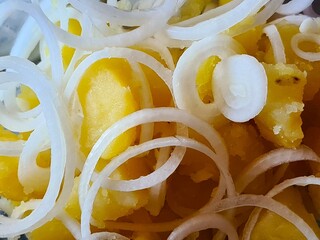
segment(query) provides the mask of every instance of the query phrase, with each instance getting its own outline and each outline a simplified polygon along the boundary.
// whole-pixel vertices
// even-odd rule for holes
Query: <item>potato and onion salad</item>
[[[0,239],[41,240],[69,239],[170,240],[251,240],[316,240],[320,237],[320,1],[315,0],[87,0],[0,0]]]

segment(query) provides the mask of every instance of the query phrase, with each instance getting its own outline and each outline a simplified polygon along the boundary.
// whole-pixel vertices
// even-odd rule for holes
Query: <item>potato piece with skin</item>
[[[297,240],[305,240],[305,238],[299,230],[292,224],[275,213],[267,210],[264,210],[261,214],[259,219],[252,233],[251,238],[253,240],[279,240],[277,239],[290,240],[294,239]],[[315,219],[313,215],[308,212],[305,207],[300,192],[294,187],[290,187],[274,197],[274,199],[286,205],[293,211],[303,219],[315,232],[318,237],[320,237],[320,230]]]
[[[302,101],[304,88],[306,81],[306,74],[298,69],[295,65],[285,64],[280,63],[275,65],[269,64],[264,64],[268,79],[268,95],[266,104],[258,116],[254,119],[263,137],[278,146],[293,148],[299,146],[303,137],[303,133],[301,127],[302,124],[301,115],[304,105]]]
[[[81,131],[80,143],[82,148],[82,151],[87,154],[104,131],[114,123],[122,118],[138,109],[138,105],[135,97],[130,87],[131,69],[127,61],[120,59],[102,59],[93,64],[85,73],[82,78],[78,88],[79,99],[83,109],[84,116]],[[110,159],[124,150],[134,142],[136,137],[136,133],[135,129],[131,129],[122,134],[111,143],[104,152],[102,156],[103,159]]]
[[[306,100],[311,100],[314,96],[320,89],[320,78],[318,73],[320,66],[320,61],[311,62],[303,59],[297,56],[294,52],[291,46],[291,40],[293,36],[299,32],[299,26],[292,24],[285,23],[283,24],[277,24],[277,28],[281,37],[285,50],[287,64],[294,64],[302,71],[306,71],[307,75],[307,82],[305,88],[303,99]],[[265,46],[263,48],[264,54],[263,60],[267,63],[274,63],[273,51],[267,38],[263,38],[261,44]],[[314,51],[315,45],[314,43],[306,42],[302,42],[299,46],[306,51]]]

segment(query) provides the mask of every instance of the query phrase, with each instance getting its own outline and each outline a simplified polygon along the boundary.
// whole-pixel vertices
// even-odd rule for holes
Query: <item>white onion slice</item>
[[[317,44],[320,45],[320,37],[318,33],[307,33],[301,34],[303,33],[299,33],[295,35],[294,35],[291,40],[291,46],[296,55],[304,59],[312,62],[316,61],[320,61],[320,52],[307,52],[300,49],[299,46],[300,43],[305,41],[308,42],[312,42]]]
[[[177,149],[177,153],[173,154],[172,152],[172,161],[171,157],[161,166],[152,173],[148,175],[132,180],[118,180],[106,179],[111,173],[103,172],[104,177],[100,177],[103,183],[101,183],[103,187],[108,189],[127,192],[145,189],[155,185],[162,182],[168,178],[179,165],[182,159],[179,159],[179,155],[181,155]],[[171,137],[154,140],[155,142],[151,142],[149,147],[155,148],[158,140],[165,143],[164,139],[168,141],[168,146],[178,146],[187,147],[198,151],[210,157],[217,167],[221,173],[227,183],[227,190],[229,195],[234,195],[234,192],[232,180],[230,177],[230,174],[219,157],[214,152],[204,145],[194,140],[182,137],[176,136],[175,138]],[[113,171],[122,163],[123,159],[128,159],[129,157],[124,157],[125,155],[120,154],[118,157],[114,158],[105,171]],[[129,149],[126,154],[133,154],[134,150],[140,152],[135,154],[135,155],[139,154],[144,151],[143,147],[136,146]],[[98,177],[94,183],[99,179]],[[166,147],[164,146],[157,146],[160,147]]]
[[[83,13],[94,18],[98,18],[103,20],[104,22],[108,22],[114,24],[128,26],[140,26],[151,20],[155,14],[160,14],[156,12],[161,10],[152,9],[148,10],[142,10],[126,11],[122,10],[104,3],[98,1],[92,0],[69,0],[70,4]]]
[[[166,199],[166,193],[167,189],[166,184],[166,180],[154,186],[152,186],[149,190],[149,198],[147,206],[145,207],[153,216],[157,216],[160,212],[165,203]],[[172,150],[168,147],[163,147],[165,148],[161,148],[156,156],[156,164],[154,168],[157,169],[161,167],[168,160],[170,156],[170,150]]]
[[[291,1],[282,5],[278,8],[277,13],[284,15],[290,15],[297,14],[303,11],[307,8],[312,4],[313,0],[303,0],[305,1],[297,0],[291,0]]]
[[[71,128],[68,126],[67,113],[52,87],[42,72],[36,68],[36,66],[29,61],[14,57],[0,57],[0,69],[13,69],[18,72],[16,81],[20,81],[31,88],[37,95],[43,107],[42,109],[46,122],[51,142],[51,175],[49,184],[46,192],[38,207],[29,215],[23,219],[15,220],[8,218],[1,218],[0,231],[0,237],[13,237],[31,231],[51,219],[57,212],[51,211],[54,209],[61,209],[65,204],[71,191],[72,187],[68,182],[72,182],[74,170],[74,158],[68,151],[72,150],[72,154],[77,153],[73,147],[72,134],[69,132]],[[60,189],[65,172],[65,182],[62,190]],[[10,80],[4,78],[0,78],[0,83],[5,82]],[[66,165],[66,158],[68,158],[68,162]],[[68,142],[68,148],[65,146]]]
[[[227,234],[229,240],[238,240],[239,238],[237,232],[235,228],[230,221],[221,215],[213,213],[208,213],[206,214],[200,214],[195,216],[183,223],[178,227],[169,235],[168,240],[182,240],[186,238],[191,233],[211,228],[216,228]]]
[[[318,162],[320,162],[320,159],[315,152],[306,146],[302,145],[296,149],[290,149],[280,148],[269,152],[259,157],[246,167],[236,180],[235,182],[237,191],[241,192],[259,175],[267,170],[285,163],[288,163],[297,161],[308,160]]]
[[[285,1],[283,0],[269,0],[261,10],[257,12],[254,16],[253,21],[251,24],[245,24],[238,26],[234,29],[231,29],[230,33],[229,34],[233,36],[235,36],[250,30],[251,29],[255,27],[266,23],[273,14],[274,16],[274,14],[279,7]]]
[[[0,156],[11,156],[16,157],[20,155],[22,151],[25,144],[25,141],[21,140],[17,140],[19,141],[0,141]]]
[[[27,211],[37,209],[35,208],[39,207],[41,200],[36,199],[32,199],[26,202],[21,202],[19,206],[15,207],[10,217],[17,219],[22,218],[23,216]]]
[[[320,32],[320,20],[316,18],[307,17],[303,22],[301,22],[299,29],[301,33],[315,33],[315,34]]]
[[[279,32],[276,26],[274,25],[267,25],[263,30],[264,33],[266,34],[270,41],[272,49],[273,49],[273,53],[275,61],[275,63],[286,63],[286,58],[284,46]]]
[[[230,197],[222,200],[213,205],[209,211],[218,212],[224,211],[229,209],[233,209],[239,207],[254,206],[266,209],[271,211],[277,214],[285,219],[291,223],[308,239],[319,239],[309,225],[299,216],[291,210],[288,207],[269,197],[259,195],[243,194],[240,195],[235,197]]]
[[[46,188],[47,188],[50,177],[50,172],[49,168],[43,168],[38,166],[36,160],[38,155],[41,151],[49,149],[50,143],[48,140],[48,134],[46,129],[43,123],[33,131],[28,139],[22,152],[19,159],[18,172],[18,178],[20,182],[24,188],[24,193],[30,193],[34,191],[45,192]]]
[[[274,186],[265,196],[272,197],[278,194],[288,187],[296,185],[299,186],[316,185],[320,185],[320,178],[312,176],[304,176],[302,177],[298,177],[291,179],[284,180],[284,181],[279,184]],[[258,208],[254,209],[250,216],[248,221],[247,222],[243,231],[243,240],[249,240],[250,238],[251,233],[258,219],[260,213],[262,209]]]
[[[93,38],[92,37],[76,36],[65,31],[53,25],[56,35],[60,41],[70,46],[84,50],[97,50],[102,49],[106,47],[122,47],[131,46],[151,36],[165,26],[169,18],[174,14],[177,0],[171,0],[169,1],[165,1],[163,5],[159,9],[161,8],[161,13],[157,14],[149,21],[148,21],[143,25],[131,31],[109,36]]]
[[[263,108],[266,102],[267,94],[267,77],[263,66],[258,60],[251,56],[243,54],[241,55],[234,55],[220,61],[216,66],[213,76],[213,84],[215,104],[225,117],[235,122],[245,122],[255,117]]]
[[[139,43],[136,45],[145,49],[150,49],[150,50],[158,52],[163,60],[164,60],[168,68],[173,71],[175,67],[172,56],[168,48],[164,43],[159,40],[155,38],[149,38],[144,41],[140,43]]]
[[[154,107],[150,85],[140,65],[136,62],[129,61],[130,65],[134,74],[134,80],[138,82],[139,86],[139,97],[140,107],[141,109],[146,108],[150,108]],[[154,124],[152,123],[148,123],[150,124],[145,124],[141,126],[139,139],[140,143],[147,141],[151,139],[152,139],[154,132]]]
[[[193,26],[189,27],[184,27],[172,26],[168,28],[165,32],[170,38],[182,40],[198,40],[206,37],[209,35],[215,35],[220,33],[224,31],[238,23],[247,17],[251,14],[255,13],[268,1],[264,0],[244,0],[232,9],[216,17],[199,23]]]
[[[282,25],[290,23],[295,25],[300,26],[303,21],[310,18],[310,17],[303,15],[288,15],[290,16],[286,16],[279,18],[278,18],[270,22],[269,24],[277,24]]]
[[[89,183],[99,158],[107,146],[118,136],[122,133],[131,128],[145,123],[167,121],[179,122],[195,130],[205,137],[214,149],[222,164],[224,164],[226,169],[228,168],[228,156],[226,148],[219,135],[211,126],[192,115],[180,110],[173,108],[157,108],[155,109],[145,109],[137,111],[125,117],[114,124],[104,132],[94,146],[89,154],[85,164],[80,178],[79,189],[79,198],[80,206],[83,206],[84,200],[89,188]]]
[[[175,70],[173,73],[172,86],[173,84],[173,94],[177,107],[188,111],[200,118],[208,122],[212,122],[219,113],[218,109],[215,103],[211,103],[207,104],[203,103],[199,96],[195,83],[196,75],[201,63],[209,57],[212,56],[218,56],[221,60],[235,54],[243,51],[241,46],[234,40],[231,37],[223,35],[219,35],[206,38],[192,44],[179,59]]]
[[[116,180],[106,179],[115,169],[129,159],[145,151],[148,151],[155,148],[170,146],[179,146],[192,148],[205,154],[211,158],[217,166],[221,173],[220,178],[221,180],[221,175],[227,183],[227,187],[228,195],[234,195],[233,185],[229,171],[223,167],[224,163],[219,162],[219,157],[212,152],[208,147],[191,139],[175,136],[177,137],[169,137],[152,140],[141,145],[130,148],[125,152],[112,159],[110,163],[99,174],[98,178],[93,183],[89,191],[86,195],[86,199],[82,208],[82,219],[81,223],[83,236],[85,238],[89,233],[89,223],[94,199],[101,185],[102,186],[108,189],[122,191],[135,191],[151,187],[162,182],[172,174],[181,162],[185,152],[185,148],[176,148],[173,152],[171,157],[160,167],[152,173],[134,180]],[[219,188],[221,185],[219,182]]]
[[[132,147],[115,158],[100,172],[97,179],[93,183],[86,195],[83,205],[81,207],[82,212],[81,217],[81,228],[82,238],[87,239],[91,232],[90,227],[90,220],[92,213],[93,203],[97,193],[102,184],[109,175],[118,167],[130,158],[135,156],[143,152],[148,151],[155,148],[162,147],[166,147],[169,143],[169,145],[176,145],[171,143],[173,141],[177,139],[170,136],[170,138],[157,139],[151,140],[138,146]],[[152,179],[157,181],[150,185],[154,185],[161,182],[173,173],[180,163],[185,153],[185,148],[175,148],[174,152],[168,161],[169,163],[167,167],[164,172],[165,176],[160,176],[164,178],[164,179],[159,179],[159,176]],[[140,184],[134,184],[134,188],[135,187],[141,188]],[[142,190],[150,186],[145,186],[145,182],[142,186]],[[125,190],[132,191],[132,189],[126,189],[120,188],[121,191]],[[82,195],[80,188],[79,184],[79,197],[81,193]],[[106,186],[111,189],[109,185]]]

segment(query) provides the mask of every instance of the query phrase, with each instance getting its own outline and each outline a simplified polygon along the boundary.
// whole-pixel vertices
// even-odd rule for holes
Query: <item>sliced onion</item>
[[[267,94],[267,77],[264,68],[261,63],[253,57],[248,55],[243,54],[241,55],[234,55],[220,61],[216,66],[213,77],[213,84],[215,104],[225,117],[235,122],[245,122],[255,117],[263,108],[266,102]]]
[[[139,82],[139,96],[140,108],[150,108],[154,107],[150,85],[140,65],[136,62],[129,61],[130,65],[134,74],[134,77],[135,81]],[[141,126],[139,139],[140,143],[147,141],[151,139],[152,139],[154,132],[154,124],[152,123],[148,123],[150,124],[145,124]]]
[[[210,123],[213,122],[214,118],[220,114],[215,103],[211,103],[207,104],[203,103],[199,96],[195,83],[196,75],[201,63],[209,57],[212,56],[218,56],[221,60],[235,54],[243,51],[241,46],[234,40],[230,37],[223,35],[219,35],[217,36],[209,37],[193,44],[187,49],[181,57],[180,57],[173,75],[172,83],[173,87],[173,93],[176,104],[178,108],[183,109]]]
[[[320,61],[320,52],[308,52],[304,51],[299,48],[299,44],[302,42],[313,42],[319,45],[320,45],[320,37],[318,33],[307,33],[301,34],[303,33],[299,33],[295,35],[294,35],[291,40],[291,46],[296,55],[304,59],[312,62],[316,61]]]
[[[112,172],[115,169],[123,163],[143,151],[148,151],[153,148],[163,147],[169,145],[188,147],[198,150],[209,156],[216,164],[221,172],[222,175],[230,188],[229,180],[233,181],[227,175],[226,171],[214,157],[215,155],[212,151],[205,146],[194,141],[194,140],[177,137],[168,137],[166,138],[152,140],[142,145],[131,148],[122,154],[113,159],[103,170],[98,177],[93,183],[86,197],[82,211],[82,221],[81,221],[83,237],[86,238],[87,234],[89,234],[89,223],[94,199],[101,185],[108,189],[122,191],[134,191],[144,189],[161,182],[169,176],[177,167],[181,161],[185,150],[183,149],[176,148],[167,162],[154,172],[148,175],[135,180],[116,180],[106,179]],[[169,170],[161,170],[166,167]],[[228,189],[228,193],[230,193],[230,189]]]
[[[269,152],[261,156],[256,159],[246,167],[236,180],[235,182],[237,191],[241,192],[258,176],[264,172],[276,166],[286,163],[294,162],[298,161],[307,160],[318,162],[320,162],[320,159],[315,152],[306,146],[302,145],[296,149],[290,149],[280,148]]]
[[[271,198],[266,196],[246,194],[241,194],[241,195],[224,199],[218,202],[212,206],[211,211],[215,212],[219,212],[240,207],[250,206],[254,206],[266,209],[271,211],[277,214],[291,223],[308,239],[319,239],[309,225],[299,216],[291,210],[286,206]]]
[[[250,15],[255,13],[268,1],[264,0],[244,0],[238,5],[232,9],[216,17],[199,23],[193,26],[189,27],[184,27],[172,26],[168,28],[165,32],[170,38],[184,40],[198,40],[206,37],[210,35],[215,35],[220,33],[228,29],[241,21]]]
[[[318,33],[320,30],[320,23],[314,18],[309,17],[311,18],[307,18],[302,22],[301,23],[299,29],[301,33]]]
[[[192,233],[195,232],[211,228],[217,228],[217,229],[222,231],[227,234],[229,240],[238,240],[239,238],[235,227],[230,223],[231,222],[221,215],[213,213],[208,213],[206,214],[200,214],[193,217],[182,224],[178,227],[169,235],[168,240],[182,240]]]
[[[153,38],[149,38],[144,41],[140,43],[139,43],[136,45],[145,49],[150,49],[150,50],[158,52],[163,60],[164,60],[168,68],[173,71],[175,67],[172,56],[168,48],[163,43],[157,39]]]
[[[274,186],[265,196],[272,197],[278,194],[287,188],[296,185],[300,186],[315,185],[320,185],[320,178],[312,176],[305,176],[303,177],[298,177],[291,179],[284,180],[284,181],[279,184]],[[251,233],[255,225],[258,220],[259,215],[262,209],[258,208],[257,208],[255,209],[254,209],[249,218],[249,219],[246,224],[243,233],[243,240],[249,240],[250,238]]]
[[[93,183],[89,190],[86,194],[85,200],[81,208],[82,212],[81,217],[81,232],[84,239],[88,238],[91,232],[90,227],[90,218],[92,214],[93,203],[97,193],[102,184],[105,180],[116,168],[129,159],[143,152],[160,147],[167,147],[165,144],[176,145],[169,142],[174,141],[174,138],[169,138],[151,140],[141,145],[142,146],[133,147],[129,149],[115,158],[105,167],[101,173],[99,173],[98,177]],[[156,181],[155,183],[151,183],[151,186],[154,185],[158,184],[165,180],[168,176],[172,174],[179,165],[182,160],[185,153],[185,148],[176,148],[172,154],[172,158],[168,159],[167,169],[163,172],[166,175],[162,176],[156,176],[152,177],[152,174],[148,175],[150,180]],[[138,188],[143,189],[150,187],[150,186],[146,186],[147,181],[142,184],[136,183],[139,181],[132,180],[135,181],[134,188]],[[126,183],[125,186],[120,187],[120,191],[132,191],[132,189],[127,189]],[[112,190],[113,184],[109,184],[105,187]],[[79,197],[81,193],[82,195],[79,184]]]
[[[36,66],[29,61],[14,57],[0,57],[0,69],[10,69],[16,71],[16,80],[30,87],[37,95],[39,100],[43,107],[42,109],[46,122],[51,142],[51,155],[50,181],[46,192],[38,207],[29,215],[22,219],[15,220],[8,218],[1,218],[0,231],[0,237],[13,237],[31,231],[46,222],[57,214],[58,208],[62,209],[66,202],[71,191],[73,179],[75,158],[69,153],[76,154],[72,137],[68,123],[67,112],[60,100],[57,96],[51,85],[42,72],[36,68]],[[0,78],[0,83],[10,81],[6,78]],[[61,191],[63,177],[65,182]],[[65,162],[68,157],[68,163]],[[66,146],[68,143],[68,149]]]
[[[270,41],[272,49],[273,49],[273,53],[275,61],[275,63],[286,63],[286,58],[284,46],[279,32],[276,26],[274,25],[269,25],[263,29],[263,31],[268,37]]]
[[[92,17],[101,19],[105,22],[108,22],[114,24],[126,26],[140,26],[146,23],[154,18],[155,14],[159,14],[162,8],[156,9],[145,10],[141,11],[142,10],[125,11],[101,2],[93,0],[69,0],[73,7],[74,7],[83,13],[87,15]]]
[[[19,141],[0,141],[0,156],[11,156],[15,157],[20,156],[21,153],[25,144],[25,141],[21,140],[17,140]]]
[[[168,0],[158,9],[161,9],[161,13],[155,15],[151,20],[147,22],[143,25],[131,31],[109,36],[97,38],[93,38],[81,36],[76,36],[65,31],[53,25],[56,35],[60,41],[70,46],[84,50],[98,50],[107,47],[116,47],[131,46],[151,36],[156,32],[165,26],[168,20],[175,12],[176,1]]]
[[[139,178],[134,180],[119,180],[105,179],[110,173],[103,172],[104,177],[101,177],[102,185],[105,188],[113,190],[128,192],[145,189],[158,184],[165,180],[173,173],[180,163],[184,154],[180,153],[181,151],[177,150],[176,153],[172,153],[172,156],[160,167],[150,174]],[[233,184],[229,171],[225,168],[224,164],[218,156],[206,146],[190,139],[176,136],[175,138],[163,138],[157,139],[161,142],[165,143],[164,139],[168,141],[168,146],[178,146],[187,147],[198,151],[206,155],[212,159],[217,166],[223,177],[224,177],[228,187],[227,190],[230,195],[235,195]],[[124,158],[121,154],[111,162],[105,171],[112,171],[122,163],[119,159],[129,159],[128,157]],[[141,151],[147,151],[137,145],[135,150],[140,152]],[[157,140],[153,140],[156,142],[149,143],[150,145],[154,144],[154,146],[148,146],[155,148]],[[129,154],[134,151],[133,147],[125,154]]]
[[[19,206],[15,207],[10,217],[16,219],[22,218],[24,214],[28,211],[36,209],[38,207],[39,207],[41,200],[33,199],[30,200],[26,202],[21,202]]]
[[[104,132],[94,146],[89,154],[81,176],[79,187],[79,192],[86,193],[88,188],[91,176],[95,168],[97,162],[104,149],[118,136],[123,132],[131,128],[145,123],[154,122],[170,121],[175,122],[179,122],[193,129],[198,132],[207,139],[210,144],[219,158],[221,158],[221,164],[224,164],[225,168],[228,168],[228,154],[225,146],[218,132],[208,124],[202,121],[198,118],[183,111],[173,108],[157,108],[155,109],[143,109],[135,112],[125,117],[114,124]],[[85,195],[80,196],[80,206],[83,199]]]
[[[147,206],[145,207],[153,216],[157,216],[160,212],[165,203],[166,199],[166,190],[167,192],[166,184],[166,180],[156,185],[151,187],[149,190],[149,198]],[[154,168],[157,169],[161,167],[168,160],[170,156],[170,148],[168,147],[164,147],[159,150],[159,152],[156,157],[156,164]]]
[[[38,155],[41,151],[49,149],[50,143],[48,140],[48,134],[43,122],[38,128],[33,131],[28,139],[22,152],[19,159],[18,172],[18,178],[20,182],[24,188],[24,193],[30,193],[34,191],[45,192],[46,188],[47,188],[50,177],[50,172],[49,168],[43,168],[38,166],[36,160]]]
[[[299,0],[292,0],[282,5],[278,8],[277,13],[284,15],[290,15],[297,14],[303,11],[307,8],[312,4],[313,0],[305,0],[303,1]]]
[[[300,26],[303,21],[307,19],[309,19],[309,17],[304,15],[288,15],[290,16],[286,16],[279,18],[278,18],[270,22],[270,24],[278,24],[282,25],[290,23],[295,25]]]
[[[235,36],[250,30],[251,29],[260,25],[264,24],[268,21],[270,17],[272,17],[281,4],[285,1],[283,0],[268,0],[265,5],[261,10],[256,13],[251,24],[245,24],[241,26],[237,26],[237,28],[231,30],[229,34],[233,36]]]
[[[193,116],[183,111],[172,108],[158,108],[156,109],[144,109],[131,114],[118,121],[104,132],[94,146],[89,154],[85,164],[80,178],[79,189],[79,199],[80,205],[83,209],[85,199],[89,205],[90,201],[86,197],[89,190],[89,183],[99,158],[107,146],[119,135],[132,127],[142,124],[151,122],[172,121],[183,123],[185,125],[192,128],[197,131],[206,138],[215,151],[219,159],[219,163],[224,169],[228,169],[228,156],[224,145],[216,131],[208,124]],[[229,188],[231,196],[233,194],[231,178],[230,177],[230,173],[226,170],[224,176],[230,179],[229,184],[230,188]],[[87,211],[90,215],[91,210]],[[83,214],[81,215],[84,217],[88,217]],[[111,161],[108,166],[113,163]],[[90,232],[86,232],[87,235]]]

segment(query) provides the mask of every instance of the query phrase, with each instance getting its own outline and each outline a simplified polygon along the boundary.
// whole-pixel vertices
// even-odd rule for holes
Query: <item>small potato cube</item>
[[[264,64],[268,79],[268,93],[266,105],[257,117],[255,117],[255,121],[263,137],[278,146],[293,148],[299,146],[303,137],[303,133],[301,127],[302,123],[301,116],[304,106],[303,102],[302,102],[304,87],[306,83],[306,74],[298,69],[295,65],[285,64],[278,63],[280,64]]]

